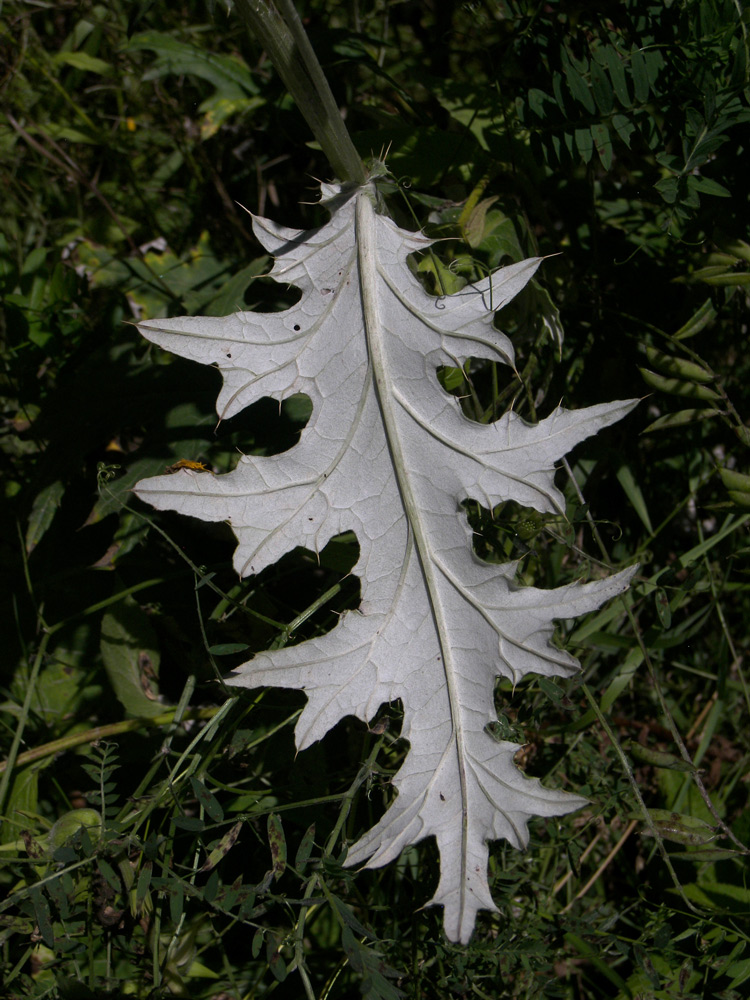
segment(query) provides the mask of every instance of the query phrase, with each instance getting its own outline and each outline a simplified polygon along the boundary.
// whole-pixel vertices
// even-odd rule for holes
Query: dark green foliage
[[[518,762],[531,774],[588,796],[591,807],[557,822],[535,821],[528,854],[493,844],[489,862],[498,915],[483,914],[468,948],[445,943],[439,911],[420,909],[438,884],[434,845],[418,844],[385,870],[354,872],[343,867],[346,847],[382,813],[403,754],[399,705],[383,706],[368,728],[346,719],[321,744],[295,756],[292,732],[302,698],[277,689],[231,697],[218,678],[259,649],[295,642],[332,627],[341,611],[359,603],[356,537],[335,538],[317,558],[300,549],[258,577],[237,581],[228,528],[154,514],[132,499],[131,485],[184,459],[227,472],[239,451],[272,454],[293,446],[309,415],[309,400],[266,401],[216,427],[217,375],[146,346],[131,324],[140,317],[286,308],[298,295],[264,279],[271,263],[253,240],[243,206],[295,227],[319,224],[311,178],[330,174],[262,51],[221,4],[136,2],[33,4],[3,3],[0,248],[3,504],[0,558],[2,727],[0,944],[7,997],[396,998],[742,998],[750,983],[748,589],[750,474],[748,303],[750,272],[748,11],[732,0],[587,4],[529,2],[298,4],[361,155],[388,150],[381,189],[392,216],[441,240],[412,269],[432,291],[445,295],[503,263],[534,253],[549,255],[532,287],[498,319],[518,348],[517,372],[471,362],[436,374],[472,419],[490,422],[511,406],[530,421],[567,407],[644,395],[635,415],[574,453],[560,475],[569,502],[566,518],[465,502],[480,557],[519,561],[522,581],[552,587],[639,559],[642,573],[625,599],[580,622],[560,624],[557,640],[583,661],[577,678],[498,686],[492,736],[522,744]]]

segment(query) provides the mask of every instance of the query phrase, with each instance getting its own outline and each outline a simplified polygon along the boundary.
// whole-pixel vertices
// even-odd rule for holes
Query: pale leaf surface
[[[513,364],[513,345],[493,327],[493,313],[517,294],[536,271],[538,258],[515,263],[449,297],[431,297],[408,270],[407,255],[431,245],[426,237],[402,231],[375,210],[375,194],[369,186],[349,193],[323,186],[332,219],[317,231],[297,232],[256,218],[255,235],[276,258],[272,277],[301,289],[301,301],[283,312],[148,321],[139,326],[146,337],[172,352],[220,368],[224,381],[216,409],[225,420],[263,396],[309,395],[313,413],[295,448],[274,457],[242,456],[234,472],[219,476],[185,470],[139,482],[135,492],[155,507],[230,524],[239,541],[234,563],[241,576],[257,573],[300,544],[319,552],[332,537],[351,529],[359,541],[360,557],[353,571],[361,580],[361,605],[327,634],[287,648],[259,654],[228,678],[236,685],[303,689],[308,701],[295,729],[298,747],[308,747],[347,714],[368,722],[383,703],[401,699],[404,715],[402,734],[411,747],[394,783],[399,793],[379,823],[352,846],[346,864],[383,865],[407,846],[434,834],[441,854],[441,880],[432,902],[443,905],[446,933],[453,940],[468,941],[478,909],[495,909],[487,880],[488,841],[501,838],[524,847],[529,817],[559,815],[580,807],[585,800],[525,777],[512,761],[518,745],[497,742],[485,729],[495,718],[493,691],[498,675],[517,682],[526,674],[570,675],[579,664],[552,644],[553,621],[587,613],[626,588],[633,569],[590,583],[543,590],[514,584],[515,564],[490,565],[475,557],[462,501],[471,497],[490,507],[508,499],[543,512],[565,511],[563,498],[553,483],[555,462],[580,441],[624,416],[636,404],[625,400],[572,411],[559,410],[533,427],[511,412],[489,426],[470,421],[436,379],[438,366],[457,366],[470,355]]]

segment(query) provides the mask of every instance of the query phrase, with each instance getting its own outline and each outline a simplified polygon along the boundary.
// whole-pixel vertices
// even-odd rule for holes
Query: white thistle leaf
[[[434,834],[441,854],[441,879],[432,903],[443,905],[446,934],[453,940],[469,941],[478,909],[495,910],[487,879],[488,841],[503,837],[519,848],[526,844],[529,817],[560,815],[580,807],[586,800],[525,777],[512,761],[518,745],[496,741],[485,729],[494,720],[493,693],[497,675],[516,682],[528,673],[570,675],[578,661],[552,645],[553,621],[587,613],[628,587],[634,568],[595,582],[544,590],[514,584],[515,564],[489,565],[475,557],[462,501],[471,497],[490,507],[508,499],[543,512],[564,511],[564,501],[553,482],[555,462],[580,441],[624,416],[637,401],[619,401],[570,412],[560,409],[533,427],[511,412],[489,426],[470,421],[435,377],[439,365],[460,365],[469,355],[514,364],[511,341],[493,327],[493,313],[522,289],[538,268],[539,258],[513,264],[450,297],[431,297],[409,272],[406,256],[431,244],[424,236],[403,231],[374,210],[375,192],[369,185],[352,192],[324,185],[331,221],[314,232],[291,231],[261,218],[254,221],[256,236],[277,258],[271,275],[302,290],[302,300],[286,311],[150,321],[139,325],[146,338],[173,352],[220,369],[225,380],[216,406],[221,418],[231,417],[259,398],[308,394],[313,413],[295,448],[274,457],[242,456],[234,472],[219,476],[185,470],[139,482],[135,492],[153,506],[230,524],[238,539],[234,565],[242,576],[257,573],[300,544],[319,552],[334,535],[353,530],[361,551],[353,571],[361,580],[361,604],[326,635],[286,648],[259,654],[228,678],[232,684],[303,689],[308,701],[295,729],[298,748],[308,747],[347,714],[369,722],[383,703],[401,699],[404,715],[402,734],[411,748],[394,782],[399,794],[379,823],[351,848],[346,864],[382,865],[396,858],[404,847]]]

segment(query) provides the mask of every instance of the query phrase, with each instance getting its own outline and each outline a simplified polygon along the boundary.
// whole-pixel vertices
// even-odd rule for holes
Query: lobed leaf
[[[234,565],[242,576],[257,573],[301,543],[319,553],[331,538],[348,530],[357,535],[362,598],[359,610],[345,613],[330,633],[293,646],[261,653],[228,677],[235,685],[291,687],[304,691],[308,700],[295,728],[298,748],[309,747],[347,714],[369,722],[383,703],[400,699],[404,709],[403,735],[411,748],[394,782],[398,795],[381,820],[352,847],[345,864],[379,866],[395,859],[406,846],[435,835],[441,855],[441,879],[431,903],[443,905],[446,933],[452,940],[468,941],[479,909],[495,910],[487,879],[488,841],[503,837],[519,848],[527,844],[529,817],[559,815],[584,805],[583,799],[524,777],[512,761],[519,745],[494,739],[485,729],[495,719],[493,692],[498,675],[517,683],[525,674],[569,675],[579,667],[576,659],[551,644],[555,620],[581,616],[628,587],[634,568],[594,582],[544,590],[515,584],[516,563],[489,566],[474,555],[462,500],[475,499],[491,508],[507,499],[545,513],[564,513],[564,498],[554,484],[555,462],[577,443],[630,412],[637,401],[619,401],[570,412],[559,408],[535,426],[510,412],[490,426],[471,422],[435,377],[438,367],[460,368],[470,355],[513,365],[513,345],[493,325],[493,313],[525,287],[541,262],[536,258],[512,264],[450,296],[431,297],[407,268],[407,256],[431,245],[422,234],[405,232],[375,210],[377,193],[371,185],[355,190],[323,185],[332,219],[317,231],[297,232],[259,218],[254,221],[256,236],[276,259],[272,276],[302,290],[301,301],[281,313],[153,320],[140,325],[145,336],[169,350],[220,368],[224,381],[216,409],[225,420],[265,394],[281,399],[304,392],[312,401],[312,415],[295,448],[274,457],[242,456],[234,472],[221,476],[184,469],[138,483],[136,493],[156,507],[230,524],[238,539]]]

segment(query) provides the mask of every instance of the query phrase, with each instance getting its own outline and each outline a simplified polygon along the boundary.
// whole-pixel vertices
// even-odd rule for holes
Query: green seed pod
[[[690,763],[671,753],[643,746],[635,741],[629,741],[623,744],[623,749],[636,760],[656,767],[688,772],[693,772],[697,769]]]
[[[698,269],[689,274],[684,280],[691,282],[702,281],[706,281],[711,278],[728,274],[726,264],[716,264]]]
[[[695,408],[682,410],[659,417],[640,433],[644,434],[659,430],[682,426],[695,422],[709,419],[717,415],[720,411],[714,408]]]
[[[709,843],[716,839],[716,831],[707,823],[695,817],[659,809],[650,809],[649,814],[658,832],[664,839],[690,846],[694,846]],[[641,835],[648,835],[650,831],[642,830]]]
[[[721,240],[718,244],[721,250],[728,255],[730,255],[736,259],[742,259],[750,262],[750,246],[746,241],[731,238],[726,240]]]
[[[710,298],[709,297],[679,330],[673,335],[673,339],[680,340],[695,336],[699,332],[715,319],[717,313]]]
[[[87,808],[70,810],[54,823],[48,835],[50,851],[53,852],[71,839],[81,828],[85,828],[93,840],[98,840],[101,834],[102,820],[100,813],[93,809]]]
[[[729,266],[730,267],[736,263],[736,257],[728,253],[714,252],[709,255],[707,259],[707,264],[710,266],[721,265],[725,267]]]
[[[725,468],[721,468],[719,471],[723,484],[728,490],[744,492],[750,493],[750,475],[743,474],[736,471]]]
[[[750,493],[740,491],[730,490],[728,493],[730,499],[738,506],[746,509],[750,509]]]
[[[707,284],[720,286],[729,286],[744,285],[750,283],[750,272],[734,272],[730,273],[718,274],[707,276],[701,279]]]
[[[646,347],[645,352],[650,363],[661,372],[668,375],[695,382],[704,383],[713,381],[715,377],[711,372],[704,367],[694,362],[664,354],[651,347]]]
[[[653,389],[670,394],[685,397],[710,401],[720,398],[719,394],[707,386],[693,383],[674,378],[668,378],[644,368],[638,367],[645,381]]]

